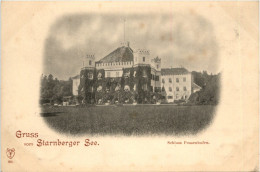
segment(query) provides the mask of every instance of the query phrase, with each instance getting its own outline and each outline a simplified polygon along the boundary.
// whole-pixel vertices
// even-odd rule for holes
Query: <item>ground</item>
[[[207,105],[201,106],[185,106],[163,105],[137,105],[135,106],[100,106],[78,107],[43,107],[41,115],[50,127],[61,133],[75,135],[82,135],[86,134],[97,135],[161,135],[173,135],[196,134],[206,128],[212,122],[216,106]]]

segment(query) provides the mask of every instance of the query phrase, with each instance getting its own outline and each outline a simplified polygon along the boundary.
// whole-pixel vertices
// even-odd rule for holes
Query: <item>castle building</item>
[[[83,66],[81,69],[80,74],[72,78],[73,82],[73,96],[83,96],[86,103],[104,103],[114,101],[114,102],[119,101],[123,102],[134,101],[138,103],[146,103],[147,99],[151,99],[163,91],[166,91],[166,100],[170,102],[181,99],[187,100],[192,92],[192,74],[183,68],[161,69],[161,59],[158,57],[151,57],[148,49],[139,49],[134,51],[130,46],[129,42],[124,42],[122,46],[116,49],[106,56],[98,61],[95,61],[95,54],[88,54],[83,60]],[[121,100],[123,96],[123,100]]]
[[[161,81],[163,89],[165,90],[167,96],[166,97],[167,102],[173,102],[176,100],[187,100],[191,94],[192,92],[192,77],[191,72],[184,68],[165,68],[167,69],[162,69],[161,73],[162,73]]]

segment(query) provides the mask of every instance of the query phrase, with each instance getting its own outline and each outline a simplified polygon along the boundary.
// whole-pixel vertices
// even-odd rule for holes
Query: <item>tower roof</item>
[[[162,69],[161,70],[161,74],[164,75],[179,75],[191,73],[186,69],[184,68],[164,68]]]
[[[116,49],[112,52],[97,62],[103,63],[120,62],[134,61],[133,60],[133,50],[129,47],[125,46],[121,46],[123,47],[120,47]]]

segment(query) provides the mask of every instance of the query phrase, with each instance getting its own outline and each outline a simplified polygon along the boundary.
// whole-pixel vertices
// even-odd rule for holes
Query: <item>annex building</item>
[[[74,96],[81,98],[84,103],[95,103],[99,104],[108,103],[115,103],[119,102],[124,103],[153,103],[165,101],[166,102],[173,102],[177,100],[187,100],[192,93],[202,89],[193,82],[193,78],[191,72],[184,68],[161,68],[161,58],[157,57],[151,57],[149,50],[145,49],[141,49],[133,50],[130,46],[129,42],[125,42],[119,47],[98,61],[97,62],[94,54],[87,54],[83,61],[83,66],[80,71],[80,74],[72,78],[73,82],[73,86],[72,90]]]

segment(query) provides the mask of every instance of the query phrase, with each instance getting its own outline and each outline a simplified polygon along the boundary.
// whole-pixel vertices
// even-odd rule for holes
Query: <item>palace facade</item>
[[[161,59],[158,57],[151,57],[148,49],[142,49],[134,50],[130,47],[129,42],[126,42],[99,61],[95,61],[95,55],[93,54],[86,55],[83,61],[83,66],[81,69],[80,74],[72,78],[73,82],[73,95],[83,99],[82,101],[86,103],[97,103],[97,104],[122,102],[123,103],[142,103],[153,102],[153,103],[164,100],[167,102],[173,102],[176,100],[187,100],[193,91],[197,91],[194,86],[192,76],[190,72],[184,68],[179,68],[161,69]]]

